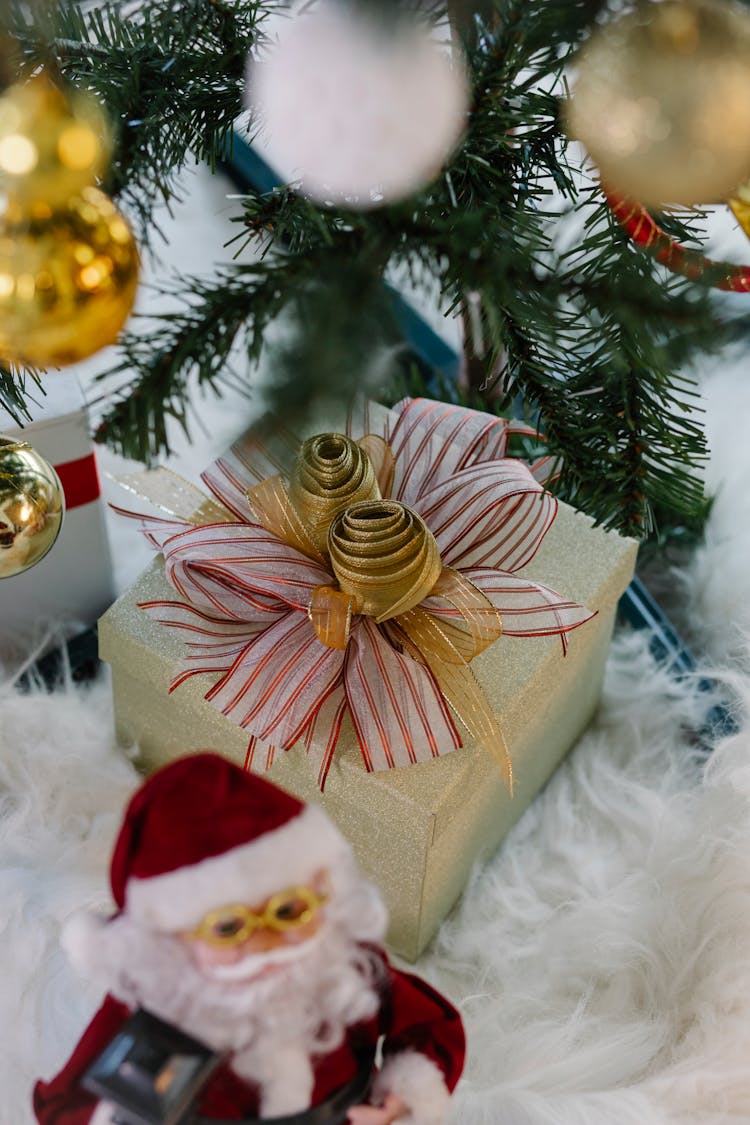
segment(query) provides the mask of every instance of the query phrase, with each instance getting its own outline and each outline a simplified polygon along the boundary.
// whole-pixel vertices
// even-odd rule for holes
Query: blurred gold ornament
[[[566,112],[568,134],[584,143],[608,188],[648,203],[704,204],[726,199],[750,173],[750,14],[728,0],[649,0],[595,32],[579,56],[577,80]]]
[[[407,612],[429,595],[441,575],[442,565],[436,540],[420,516],[398,501],[374,500],[355,503],[338,516],[331,525],[328,542],[331,566],[342,592],[353,596],[352,613],[365,613],[382,622]]]
[[[0,357],[7,362],[44,368],[79,362],[116,341],[134,304],[139,269],[139,257],[132,232],[109,198],[94,187],[106,170],[111,153],[111,140],[100,105],[88,95],[74,91],[64,94],[42,73],[29,81],[11,86],[0,98],[0,264]]]
[[[66,96],[43,73],[26,83],[13,84],[0,98],[0,190],[14,196],[26,206],[39,202],[55,207],[65,205],[85,187],[94,186],[106,172],[111,153],[111,138],[101,107],[90,95],[72,91]]]
[[[108,197],[94,188],[84,188],[80,194],[71,198],[66,206],[55,210],[41,202],[23,209],[10,200],[0,218],[0,356],[7,361],[46,368],[74,363],[115,342],[133,306],[138,280],[139,256],[131,229]]]
[[[0,437],[0,579],[12,577],[27,570],[41,560],[54,545],[62,525],[64,510],[64,495],[62,485],[53,467],[28,444],[12,437]]]

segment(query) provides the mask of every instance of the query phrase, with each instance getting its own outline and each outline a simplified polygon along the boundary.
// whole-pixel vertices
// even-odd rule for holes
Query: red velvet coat
[[[453,1090],[463,1069],[465,1045],[462,1023],[456,1010],[437,992],[417,977],[397,971],[388,965],[382,1006],[377,1016],[367,1023],[350,1028],[344,1042],[330,1054],[315,1058],[313,1104],[318,1104],[355,1076],[357,1065],[352,1046],[354,1041],[375,1044],[382,1035],[384,1063],[405,1051],[417,1052],[431,1061],[441,1072],[449,1092]],[[108,995],[63,1070],[49,1082],[38,1082],[34,1091],[34,1108],[39,1125],[87,1125],[96,1105],[96,1099],[81,1088],[80,1079],[133,1012]],[[223,1064],[214,1073],[198,1106],[203,1116],[235,1120],[258,1115],[258,1089],[237,1076],[228,1064]]]

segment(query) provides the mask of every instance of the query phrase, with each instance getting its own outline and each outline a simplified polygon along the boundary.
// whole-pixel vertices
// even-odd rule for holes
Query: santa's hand
[[[89,1125],[117,1125],[116,1112],[116,1107],[107,1101],[99,1101],[92,1116],[89,1120]]]
[[[389,1125],[405,1114],[407,1110],[406,1106],[396,1095],[388,1094],[382,1106],[361,1105],[353,1107],[349,1110],[348,1119],[350,1125]]]

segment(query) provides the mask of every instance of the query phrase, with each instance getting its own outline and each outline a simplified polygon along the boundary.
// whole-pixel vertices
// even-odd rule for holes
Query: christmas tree
[[[311,198],[291,185],[247,191],[237,203],[237,247],[227,248],[227,264],[217,275],[173,280],[179,306],[141,330],[136,322],[121,340],[120,381],[105,404],[97,437],[127,455],[148,461],[168,452],[167,419],[189,424],[189,394],[194,384],[219,388],[233,350],[240,346],[247,375],[265,350],[272,350],[270,404],[290,424],[319,400],[364,390],[383,400],[412,389],[425,379],[403,346],[388,278],[408,276],[412,285],[438,294],[440,311],[463,322],[462,384],[441,388],[491,412],[520,414],[538,428],[561,469],[554,487],[574,505],[626,533],[643,535],[656,524],[694,520],[704,505],[697,468],[705,448],[687,364],[743,331],[743,320],[712,289],[728,270],[701,259],[702,214],[662,213],[650,255],[629,238],[615,201],[605,196],[581,149],[566,136],[563,111],[571,62],[598,22],[612,14],[603,0],[489,0],[421,13],[438,38],[450,35],[455,59],[465,59],[469,93],[461,139],[427,181],[394,199]],[[273,57],[275,35],[266,31],[273,0],[120,0],[105,5],[13,3],[3,5],[8,82],[45,68],[57,83],[92,92],[104,103],[115,131],[114,160],[105,187],[132,221],[141,244],[159,254],[158,208],[179,203],[185,169],[196,162],[219,163],[230,158],[236,133],[248,140],[264,129],[263,114],[246,114],[248,56]],[[0,402],[21,416],[34,369],[8,364],[0,375]],[[405,14],[392,3],[358,0],[362,14],[397,46]],[[309,45],[310,64],[329,68],[348,53]],[[269,344],[269,327],[281,317],[286,329]],[[261,252],[235,262],[234,253],[249,244]]]

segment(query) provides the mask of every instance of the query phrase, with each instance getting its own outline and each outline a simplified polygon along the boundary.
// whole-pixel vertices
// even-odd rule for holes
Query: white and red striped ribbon
[[[306,613],[315,587],[336,584],[332,572],[252,522],[245,492],[268,474],[285,470],[294,442],[283,434],[272,444],[241,442],[206,471],[203,478],[215,497],[234,515],[235,521],[199,527],[156,517],[140,517],[144,533],[164,555],[168,579],[183,601],[148,602],[142,607],[165,627],[180,631],[189,651],[172,687],[199,673],[219,675],[205,699],[249,733],[248,765],[262,769],[300,739],[316,760],[320,785],[324,786],[344,717],[349,712],[367,770],[380,770],[434,758],[462,745],[457,723],[430,669],[394,645],[390,631],[364,616],[355,617],[347,651],[326,648],[318,639]],[[505,457],[509,437],[519,426],[478,412],[419,399],[404,401],[388,413],[383,433],[396,457],[392,496],[418,511],[436,537],[444,565],[461,570],[501,613],[505,633],[518,636],[564,635],[593,616],[588,610],[547,587],[515,573],[532,559],[554,520],[557,504],[523,462]],[[421,606],[440,620],[455,617],[459,611],[438,597],[427,597]],[[350,432],[361,435],[368,420],[363,413],[350,419]]]

